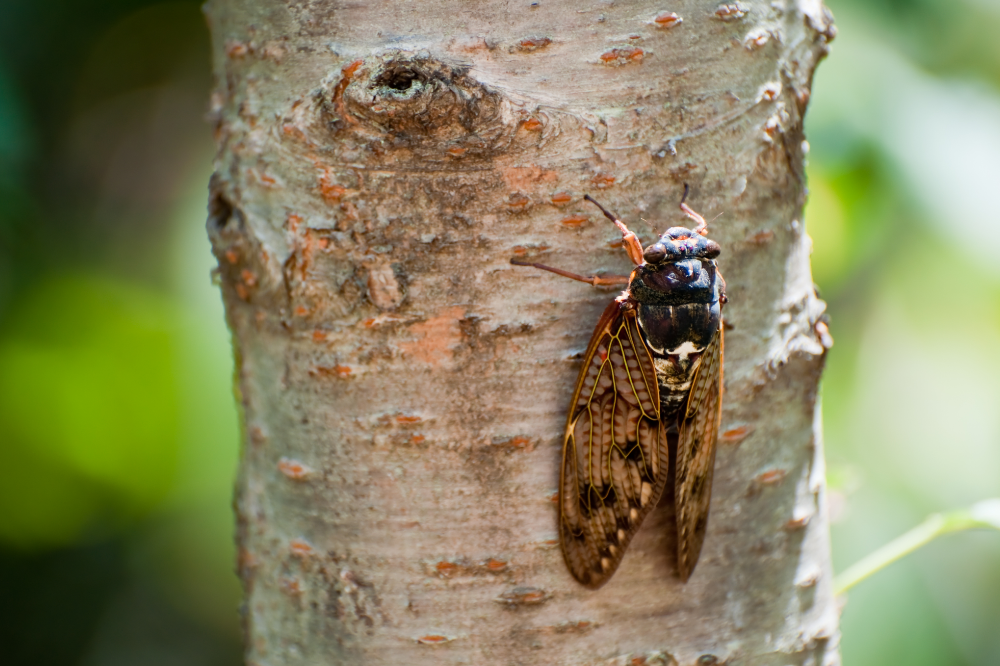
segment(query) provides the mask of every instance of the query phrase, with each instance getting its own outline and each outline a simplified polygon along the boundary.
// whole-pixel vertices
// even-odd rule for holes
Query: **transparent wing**
[[[616,570],[629,543],[645,517],[657,503],[666,483],[669,467],[669,456],[665,431],[659,417],[659,393],[652,358],[639,333],[634,310],[617,301],[609,306],[599,322],[591,339],[577,383],[565,433],[560,484],[560,540],[566,562],[573,576],[585,586],[596,588],[604,584]]]
[[[689,578],[698,560],[706,532],[712,484],[716,445],[721,417],[723,358],[723,329],[720,322],[720,327],[705,351],[692,383],[685,414],[680,424],[677,452],[675,495],[678,536],[678,573],[683,582]]]

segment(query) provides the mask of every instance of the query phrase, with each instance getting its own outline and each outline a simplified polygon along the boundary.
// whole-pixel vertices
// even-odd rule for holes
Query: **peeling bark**
[[[837,664],[837,612],[832,594],[817,390],[828,338],[811,281],[802,213],[804,198],[802,121],[813,71],[834,33],[830,16],[817,1],[707,3],[426,1],[366,0],[348,4],[314,0],[209,0],[217,84],[212,103],[219,149],[208,223],[235,345],[246,436],[236,502],[248,664]],[[509,265],[510,257],[528,258],[583,273],[629,271],[618,231],[581,198],[589,192],[626,221],[645,243],[684,219],[677,207],[685,182],[691,185],[690,204],[708,218],[728,286],[724,413],[708,534],[697,570],[686,585],[675,577],[663,506],[646,521],[613,579],[599,591],[585,590],[569,576],[558,548],[555,501],[565,411],[592,326],[615,293]]]

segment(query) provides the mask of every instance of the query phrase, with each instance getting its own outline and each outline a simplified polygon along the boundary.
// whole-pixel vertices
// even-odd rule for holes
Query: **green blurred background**
[[[230,496],[239,441],[231,388],[232,361],[220,300],[208,276],[213,263],[204,231],[206,191],[213,145],[204,117],[211,80],[207,31],[197,2],[145,2],[141,0],[4,0],[0,5],[0,647],[0,663],[16,665],[219,665],[239,663],[239,589],[234,574]],[[814,276],[829,304],[836,345],[830,355],[823,394],[836,570],[840,570],[917,523],[928,513],[1000,495],[1000,36],[1000,0],[829,0],[841,30],[830,59],[819,68],[807,124],[811,197],[805,218],[814,243]],[[963,532],[935,543],[854,589],[843,612],[843,654],[849,665],[1000,664],[1000,535]]]

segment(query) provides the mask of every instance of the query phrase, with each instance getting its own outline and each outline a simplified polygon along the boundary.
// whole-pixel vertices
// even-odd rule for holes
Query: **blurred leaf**
[[[993,0],[965,0],[961,3],[950,0],[834,0],[830,3],[840,23],[848,25],[847,17],[877,27],[883,40],[923,67],[939,76],[961,78],[975,76],[1000,85],[1000,40],[996,39],[997,19],[1000,15],[1000,4]]]
[[[83,60],[76,88],[77,103],[84,107],[104,99],[137,90],[162,85],[187,74],[203,81],[206,87],[210,84],[205,66],[210,57],[208,38],[203,16],[197,4],[189,1],[174,1],[157,3],[137,10],[123,17],[101,34]]]
[[[9,463],[0,468],[0,538],[24,544],[66,542],[104,512],[117,519],[134,518],[149,510],[170,489],[176,465],[178,423],[171,307],[155,295],[138,288],[92,277],[80,276],[47,280],[32,291],[13,311],[9,328],[0,340],[0,434]]]
[[[849,494],[857,490],[861,483],[859,471],[852,465],[839,462],[835,463],[827,460],[826,471],[827,469],[826,478],[827,488],[845,494]]]
[[[31,143],[31,133],[21,96],[6,70],[0,61],[0,181],[5,183],[12,178],[15,167],[19,167],[28,154]]]
[[[848,268],[850,259],[844,210],[838,195],[833,186],[819,169],[814,168],[809,170],[809,196],[804,214],[806,229],[813,241],[812,262],[814,281],[824,286],[838,281]]]

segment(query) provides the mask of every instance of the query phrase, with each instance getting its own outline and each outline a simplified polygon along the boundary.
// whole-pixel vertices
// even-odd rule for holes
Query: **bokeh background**
[[[6,664],[110,666],[235,665],[241,661],[230,498],[239,443],[238,418],[233,404],[231,351],[203,224],[213,139],[204,118],[211,81],[207,30],[197,2],[128,0],[2,0],[0,14],[0,662]],[[938,510],[961,507],[1000,492],[1000,0],[828,0],[841,29],[831,56],[818,70],[808,121],[810,196],[805,222],[814,242],[814,276],[829,307],[835,341],[823,386],[835,565],[840,570]],[[1000,534],[964,533],[942,539],[854,589],[843,612],[843,655],[848,665],[1000,665]]]

